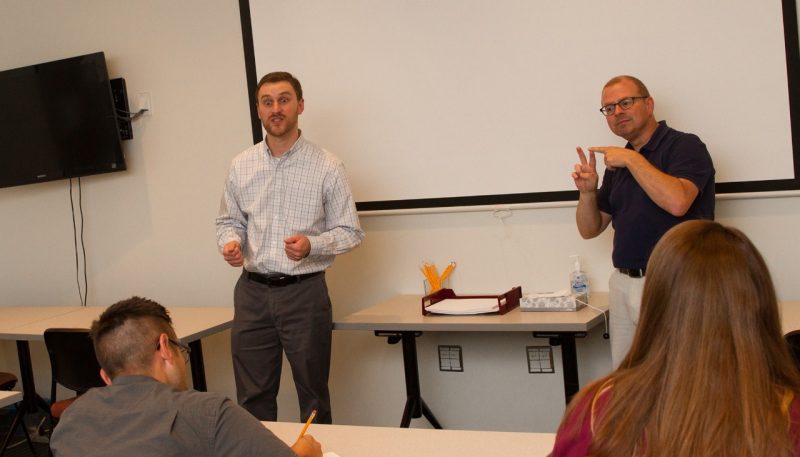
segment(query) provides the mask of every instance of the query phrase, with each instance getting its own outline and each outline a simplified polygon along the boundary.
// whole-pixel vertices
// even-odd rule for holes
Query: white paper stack
[[[464,298],[462,299],[445,299],[425,308],[428,312],[440,314],[463,315],[491,313],[499,311],[498,298]]]

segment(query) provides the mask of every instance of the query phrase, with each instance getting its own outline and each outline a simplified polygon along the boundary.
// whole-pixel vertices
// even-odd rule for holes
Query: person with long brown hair
[[[693,456],[800,456],[800,376],[783,339],[775,290],[767,266],[757,249],[741,231],[714,222],[697,220],[681,223],[667,232],[657,244],[647,265],[648,273],[643,292],[641,316],[631,349],[615,371],[581,390],[568,407],[558,431],[552,457],[595,456]]]

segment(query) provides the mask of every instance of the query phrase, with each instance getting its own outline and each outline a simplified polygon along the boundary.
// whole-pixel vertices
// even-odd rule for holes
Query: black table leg
[[[441,429],[443,428],[424,401],[421,396],[416,345],[416,337],[422,334],[422,332],[407,331],[403,332],[388,331],[375,331],[375,335],[388,337],[388,344],[395,344],[402,340],[404,369],[407,398],[402,417],[400,427],[405,428],[409,428],[411,419],[424,416],[435,429]]]
[[[533,336],[537,338],[548,338],[550,346],[561,346],[563,372],[563,380],[565,395],[565,400],[568,405],[572,398],[580,389],[578,373],[578,367],[575,337],[586,337],[586,332],[533,332]]]
[[[191,349],[190,356],[190,360],[193,385],[194,389],[200,391],[206,391],[207,387],[204,366],[203,353],[200,339],[188,343]]]
[[[0,457],[5,454],[11,439],[18,427],[21,427],[26,439],[28,445],[31,451],[32,455],[36,456],[36,451],[34,447],[28,431],[24,422],[25,409],[24,404],[17,404],[17,410],[12,421],[10,428],[6,435],[0,448]]]
[[[23,389],[23,396],[22,407],[32,413],[36,411],[37,407],[41,408],[49,414],[49,404],[37,394],[36,391],[29,346],[29,342],[24,340],[16,340],[20,371],[20,373]]]

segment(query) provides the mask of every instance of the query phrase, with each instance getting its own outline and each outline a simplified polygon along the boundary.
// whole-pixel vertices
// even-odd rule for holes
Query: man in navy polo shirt
[[[613,133],[627,141],[625,147],[590,147],[588,160],[581,147],[576,148],[580,161],[571,175],[580,194],[576,214],[577,228],[584,239],[597,237],[611,223],[615,227],[612,260],[616,269],[609,281],[609,297],[612,364],[616,368],[628,352],[638,320],[647,262],[654,246],[667,230],[687,219],[714,219],[714,167],[706,146],[696,135],[680,132],[668,127],[665,121],[658,122],[654,115],[654,101],[644,84],[635,77],[625,75],[612,78],[603,88],[600,109]],[[596,153],[602,154],[606,168],[600,188],[596,165]]]

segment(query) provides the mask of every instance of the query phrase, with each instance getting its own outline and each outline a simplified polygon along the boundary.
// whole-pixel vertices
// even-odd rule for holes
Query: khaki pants
[[[627,354],[632,344],[640,314],[641,302],[645,278],[633,278],[614,270],[609,281],[609,322],[612,366],[615,370]]]

